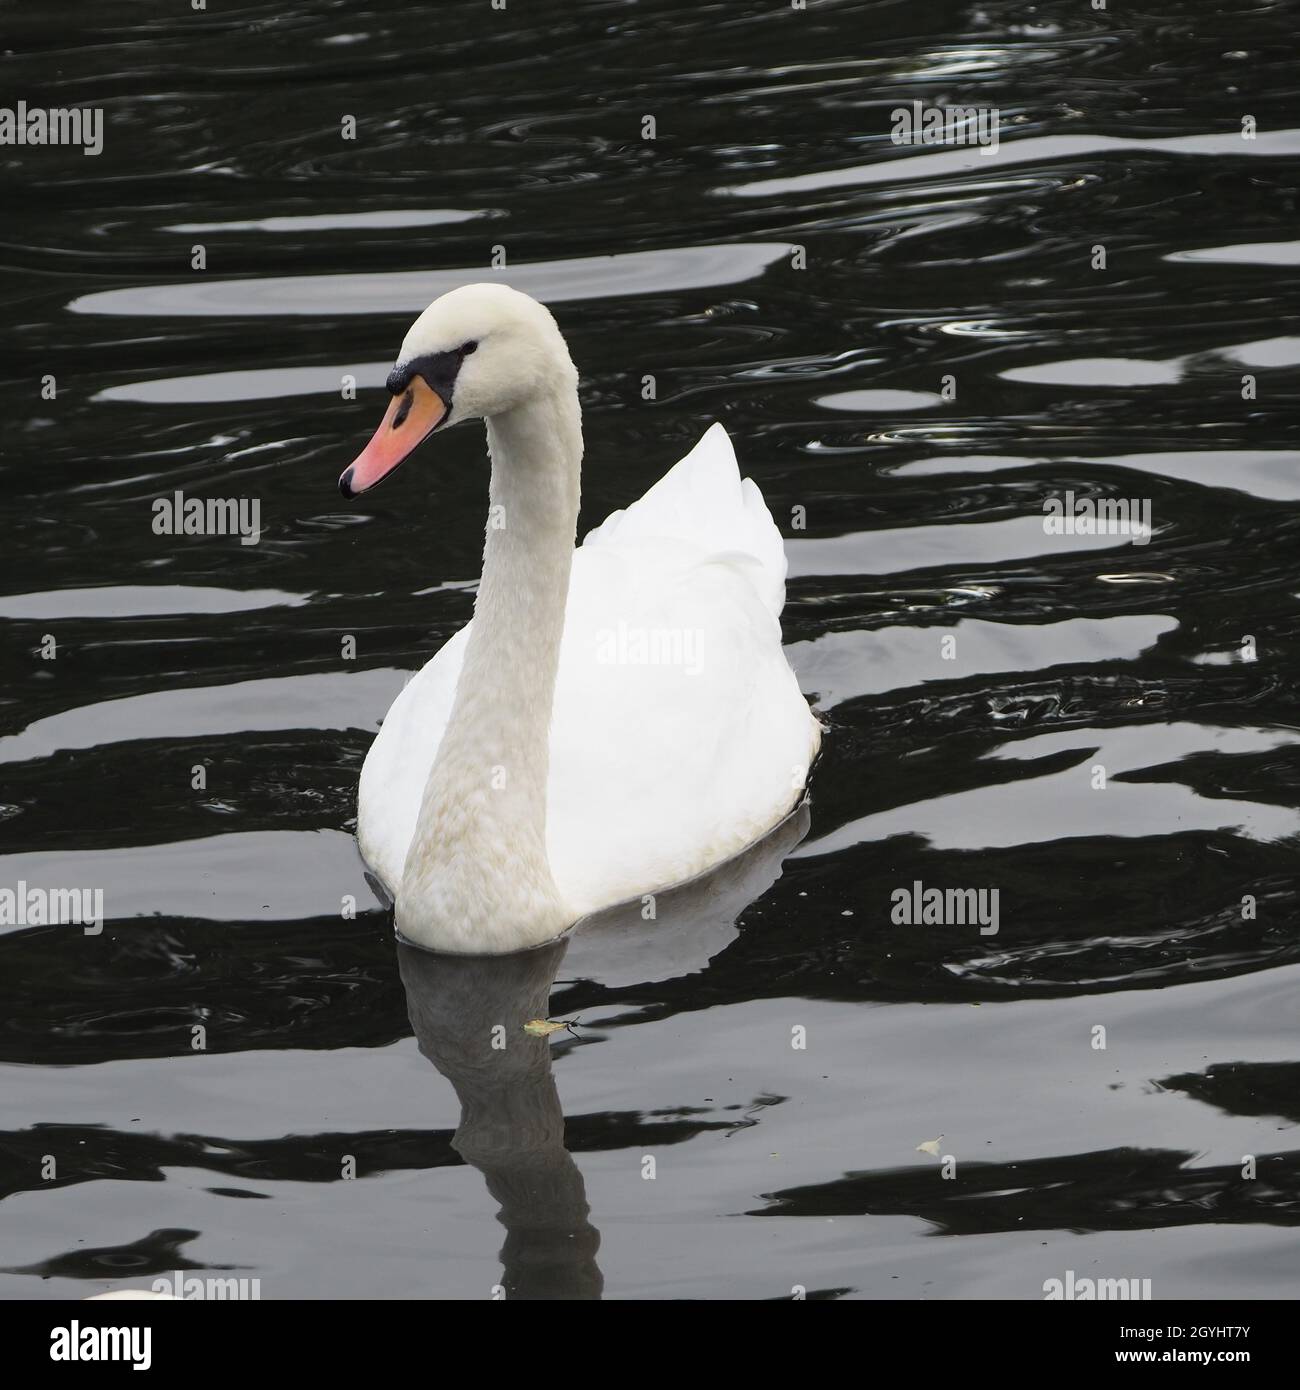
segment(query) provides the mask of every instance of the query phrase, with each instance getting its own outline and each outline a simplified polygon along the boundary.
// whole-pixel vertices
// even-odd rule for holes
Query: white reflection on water
[[[1285,156],[1300,153],[1300,128],[1273,132],[1261,132],[1252,140],[1243,139],[1239,132],[1146,139],[1081,134],[1031,137],[1002,143],[991,157],[976,147],[967,146],[900,158],[884,158],[868,164],[718,188],[716,192],[724,196],[761,197],[943,176],[965,172],[983,173],[1017,164],[1091,156],[1123,150],[1158,153],[1222,156]]]
[[[499,271],[483,266],[431,271],[313,275],[224,280],[200,279],[184,284],[145,285],[81,295],[67,305],[72,312],[129,316],[326,316],[420,312],[439,295],[468,282],[498,279],[545,302],[574,301],[730,285],[750,280],[789,254],[792,248],[784,241],[683,247],[514,265]]]
[[[1092,465],[1115,466],[1205,486],[1232,490],[1270,501],[1300,501],[1300,450],[1184,450],[1097,456],[1082,460]],[[894,476],[931,476],[949,473],[983,473],[1071,461],[1068,455],[1061,458],[976,455],[932,457],[898,465],[888,471]]]
[[[1198,756],[1249,757],[1300,744],[1300,733],[1257,727],[1228,728],[1185,722],[1060,730],[1001,745],[983,754],[987,760],[1049,761],[1047,773],[1028,772],[1023,779],[943,794],[862,817],[796,849],[794,858],[817,857],[897,835],[919,836],[934,849],[971,851],[1104,836],[1146,840],[1159,835],[1229,832],[1257,841],[1275,841],[1300,834],[1300,816],[1293,808],[1238,798],[1207,796],[1181,781],[1117,780],[1118,775],[1168,768]],[[1091,769],[1098,763],[1107,770],[1105,790],[1094,790]],[[1074,764],[1061,770],[1060,756],[1075,753]]]
[[[406,227],[456,224],[493,214],[493,210],[421,209],[394,209],[347,213],[330,213],[271,216],[259,219],[179,223],[165,226],[163,230],[177,233],[255,231],[274,233],[291,233],[305,231],[367,229],[392,229]]]

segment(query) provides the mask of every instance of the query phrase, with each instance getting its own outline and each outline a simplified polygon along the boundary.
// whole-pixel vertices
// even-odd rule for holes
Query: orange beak
[[[418,375],[413,375],[405,391],[394,397],[380,425],[365,448],[339,478],[339,488],[344,498],[352,498],[372,488],[397,467],[447,416],[450,406]]]

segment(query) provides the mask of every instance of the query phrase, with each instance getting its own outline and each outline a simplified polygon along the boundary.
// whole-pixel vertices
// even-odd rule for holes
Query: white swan
[[[553,316],[539,303],[498,283],[461,286],[435,301],[409,330],[387,385],[394,399],[370,443],[339,480],[349,498],[376,484],[430,434],[466,419],[485,419],[492,465],[484,563],[472,623],[449,640],[397,697],[365,761],[359,787],[358,838],[362,855],[394,898],[396,929],[417,944],[452,952],[493,953],[526,948],[557,936],[588,912],[669,887],[735,855],[779,822],[800,798],[821,734],[784,655],[779,624],[787,568],[781,537],[754,482],[740,478],[728,435],[718,424],[634,506],[613,514],[574,551],[582,450],[577,374]]]

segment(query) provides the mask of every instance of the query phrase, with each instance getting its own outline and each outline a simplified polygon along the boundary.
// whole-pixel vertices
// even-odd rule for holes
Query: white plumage
[[[683,880],[737,853],[777,823],[797,802],[821,733],[783,653],[778,618],[784,601],[785,559],[781,538],[755,483],[740,478],[729,436],[715,423],[689,454],[637,502],[590,532],[573,557],[550,737],[546,841],[553,877],[574,918]],[[471,624],[453,636],[398,695],[364,764],[359,795],[359,837],[362,854],[395,897],[433,758],[446,726]],[[658,654],[670,664],[638,661]]]

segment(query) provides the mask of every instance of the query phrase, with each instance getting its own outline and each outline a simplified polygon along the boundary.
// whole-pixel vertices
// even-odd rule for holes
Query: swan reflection
[[[502,1251],[502,1289],[507,1299],[599,1299],[604,1284],[596,1260],[600,1233],[591,1225],[582,1175],[564,1145],[564,1116],[552,1072],[550,1040],[524,1032],[527,1021],[546,1017],[549,993],[568,942],[562,940],[524,952],[492,958],[438,954],[398,942],[398,960],[411,1022],[422,1054],[450,1081],[461,1104],[461,1120],[452,1145],[465,1161],[482,1172],[507,1233]]]
[[[737,936],[737,916],[779,877],[783,859],[807,833],[810,812],[805,801],[758,844],[711,872],[658,896],[650,919],[641,900],[587,918],[563,938],[529,950],[496,956],[469,956],[430,951],[399,938],[396,951],[411,1023],[421,1052],[454,1087],[462,1114],[452,1145],[465,1161],[482,1172],[506,1231],[500,1289],[506,1299],[599,1299],[604,1286],[596,1258],[601,1236],[592,1224],[582,1175],[564,1144],[564,1116],[552,1069],[551,1038],[525,1032],[527,1022],[548,1017],[550,991],[563,966],[564,980],[589,979],[614,987],[678,977],[701,970]]]

